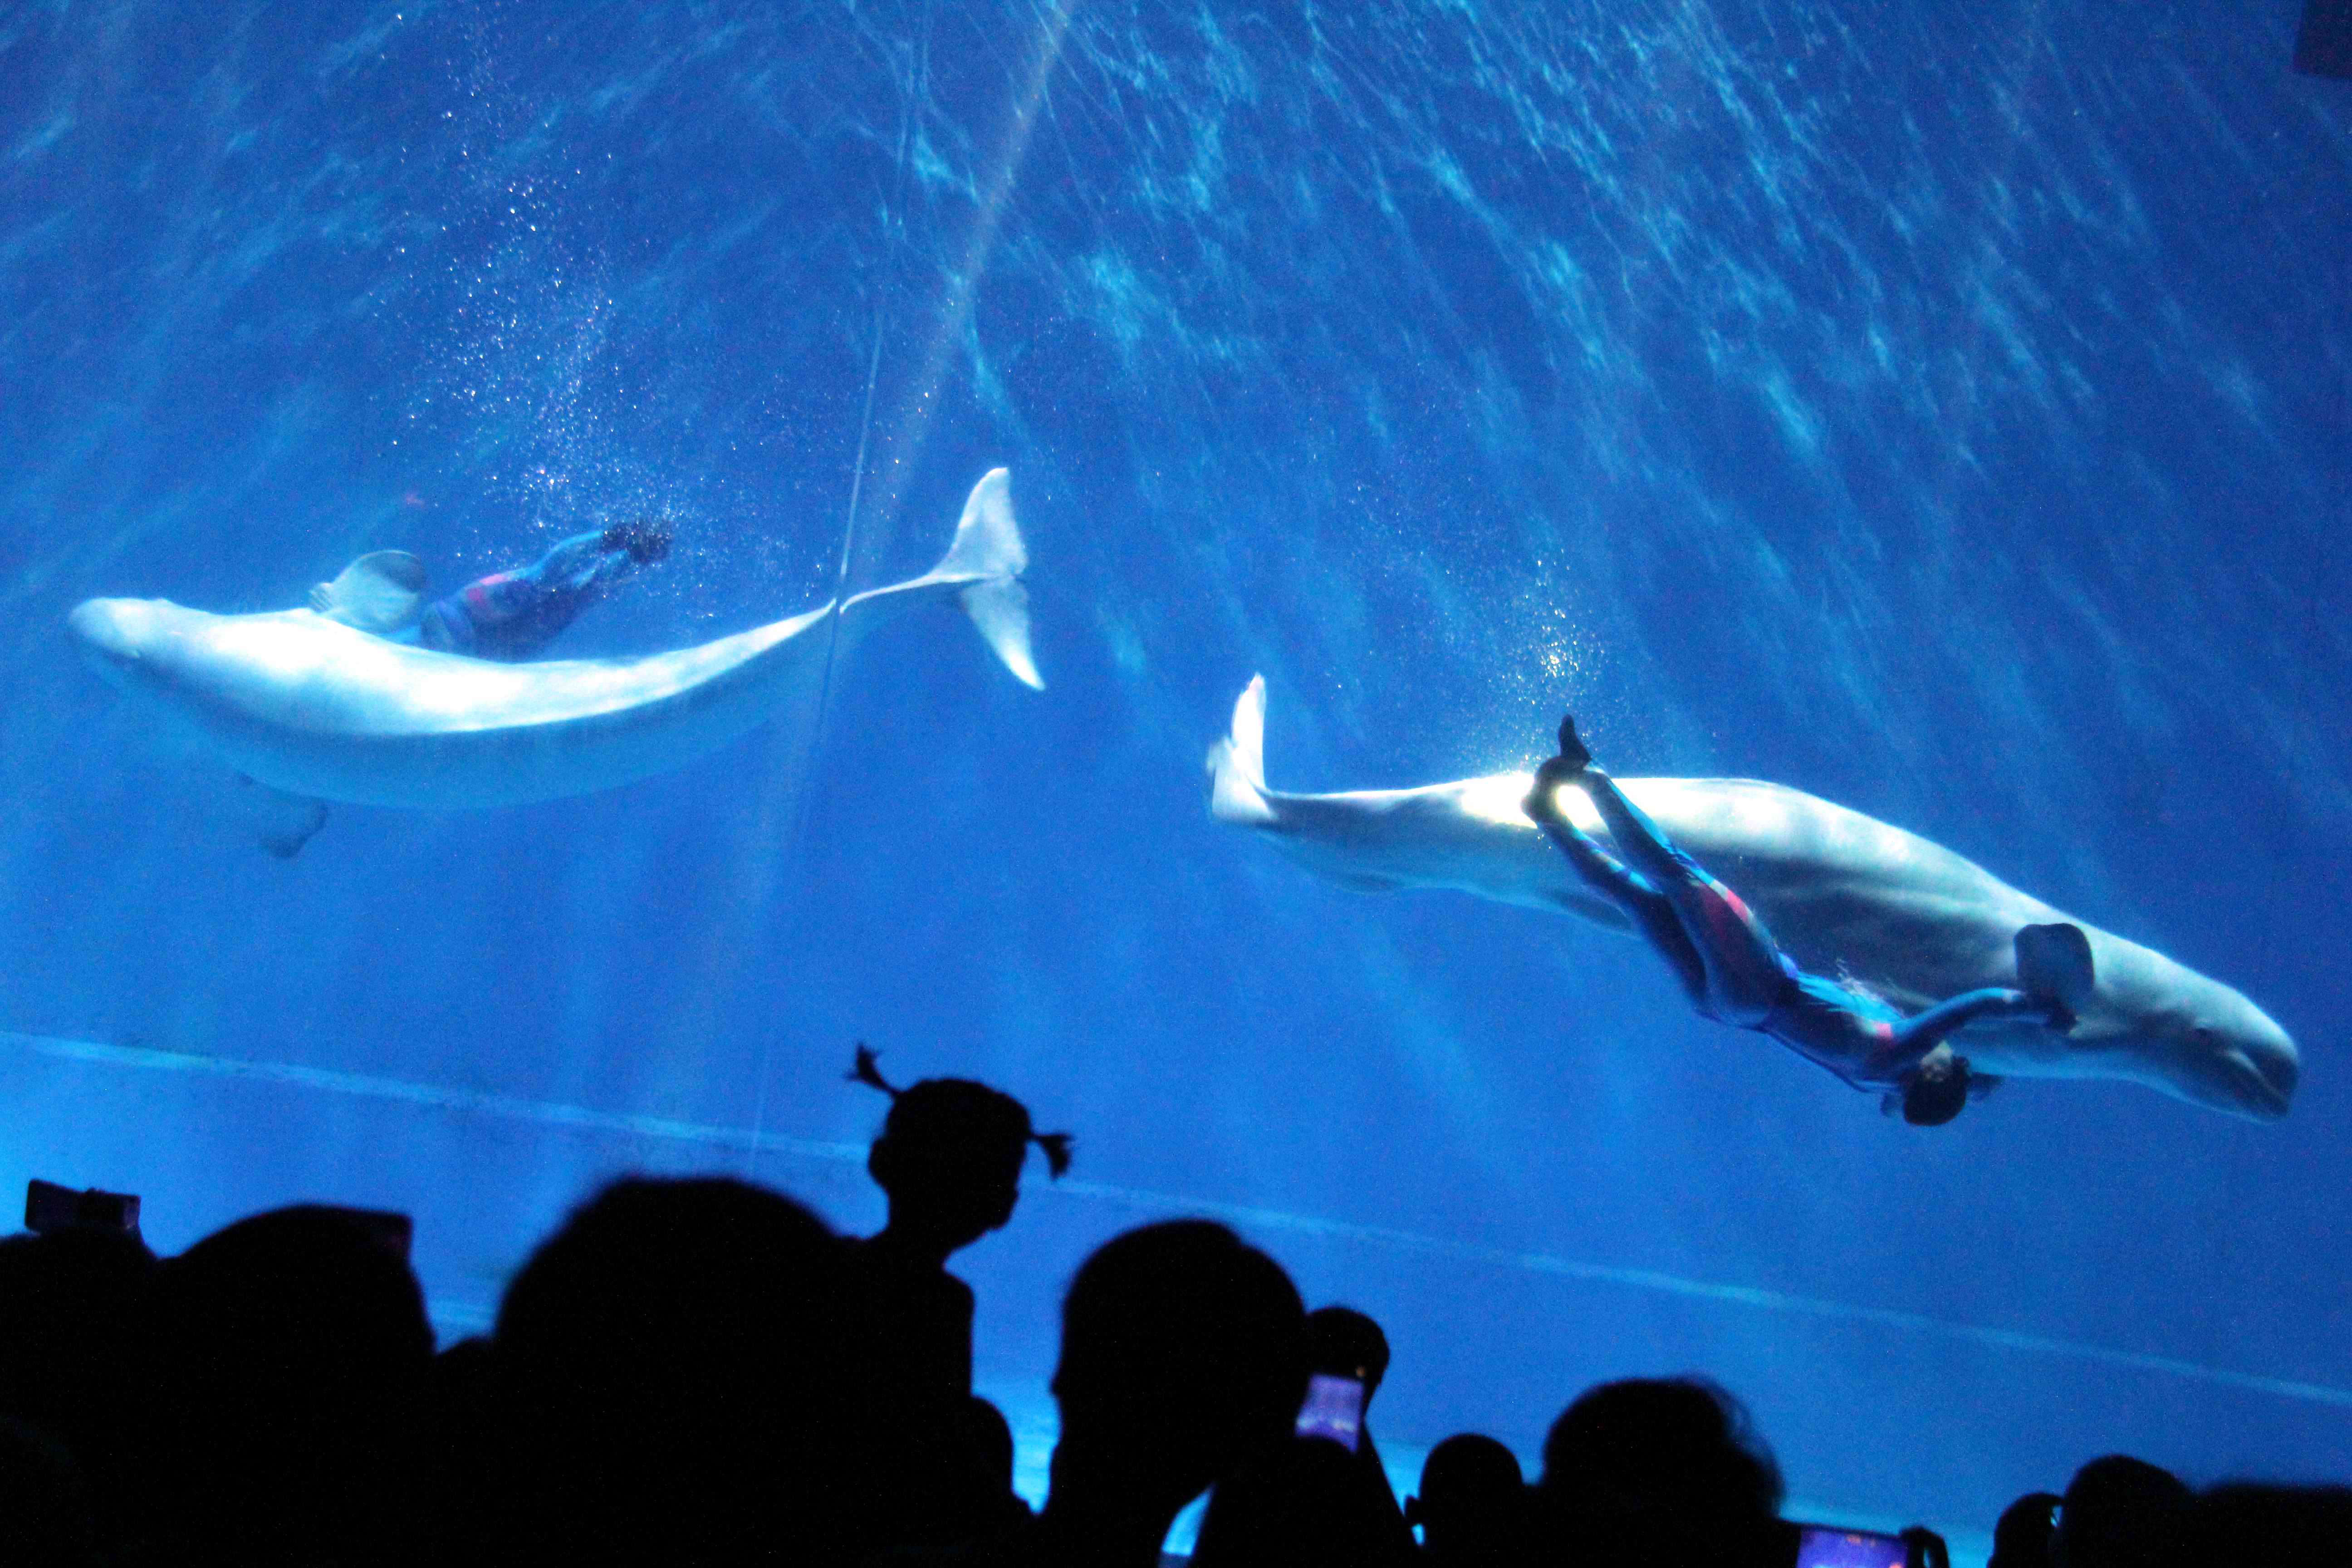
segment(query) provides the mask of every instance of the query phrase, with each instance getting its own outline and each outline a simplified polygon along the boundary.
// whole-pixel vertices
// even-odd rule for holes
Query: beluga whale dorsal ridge
[[[2289,1034],[2243,994],[2149,948],[2113,934],[2020,891],[1948,847],[1789,786],[1746,779],[1620,778],[1615,782],[1671,838],[1758,910],[1781,945],[1807,970],[1853,977],[1908,1013],[1978,987],[2019,987],[2013,939],[2022,927],[2079,925],[2094,952],[2095,984],[2070,1034],[2015,1017],[1973,1024],[1954,1041],[1983,1073],[2014,1077],[2117,1079],[2142,1083],[2189,1102],[2265,1121],[2286,1114],[2299,1078],[2299,1056]],[[1518,771],[1412,788],[1307,795],[1268,789],[1264,767],[1265,680],[1259,676],[1240,695],[1228,733],[1208,753],[1213,817],[1261,834],[1292,859],[1333,880],[1362,889],[1442,889],[1576,917],[1629,932],[1625,915],[1586,888],[1521,809],[1534,775]],[[1556,798],[1574,825],[1606,845],[1612,840],[1583,792],[1564,788]]]
[[[402,609],[383,584],[404,585],[408,574],[379,552],[315,594],[335,615],[310,609],[220,616],[161,600],[89,599],[70,613],[69,628],[100,673],[154,721],[261,785],[309,800],[440,810],[512,805],[600,791],[676,769],[721,748],[776,714],[814,700],[826,661],[901,611],[946,599],[959,603],[1003,665],[1027,687],[1043,689],[1031,650],[1023,572],[1028,563],[1003,468],[984,475],[970,494],[950,547],[930,572],[702,645],[645,658],[497,663],[388,640],[348,622],[387,625]]]

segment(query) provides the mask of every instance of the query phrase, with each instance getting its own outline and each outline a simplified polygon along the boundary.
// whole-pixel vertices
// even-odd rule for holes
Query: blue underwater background
[[[603,1175],[631,1168],[746,1172],[862,1230],[881,1218],[860,1163],[880,1105],[842,1078],[859,1038],[898,1076],[983,1076],[1080,1140],[1077,1167],[958,1263],[979,1292],[978,1366],[1041,1463],[1059,1293],[1079,1258],[1118,1227],[1179,1211],[1226,1216],[1288,1265],[1308,1298],[1371,1310],[1397,1349],[1372,1424],[1396,1455],[1479,1428],[1528,1454],[1574,1393],[1609,1375],[1703,1370],[1748,1401],[1803,1510],[1983,1533],[2006,1500],[2119,1449],[2208,1479],[2352,1472],[2352,85],[2289,73],[2296,5],[2141,0],[1231,3],[18,4],[0,7],[0,1190],[33,1175],[142,1193],[159,1248],[297,1196],[408,1210],[444,1335],[480,1328],[522,1253]],[[1569,921],[1454,895],[1351,893],[1206,817],[1201,755],[1263,669],[1272,784],[1305,791],[1417,784],[1528,764],[1568,703],[1622,772],[1769,777],[1924,832],[2037,895],[2242,988],[2296,1036],[2305,1070],[2292,1117],[2255,1126],[2118,1083],[2014,1082],[1946,1130],[1912,1130],[1770,1044],[1700,1023],[1639,947]],[[822,602],[848,542],[853,588],[910,577],[937,556],[971,480],[1003,463],[1028,536],[1042,695],[1017,687],[950,614],[896,622],[840,669],[829,700],[715,757],[626,789],[530,808],[439,816],[344,806],[291,863],[256,847],[233,780],[152,749],[68,644],[65,613],[93,594],[158,595],[217,611],[283,607],[365,549],[414,549],[446,586],[642,510],[677,521],[679,550],[567,634],[568,655],[676,647]]]

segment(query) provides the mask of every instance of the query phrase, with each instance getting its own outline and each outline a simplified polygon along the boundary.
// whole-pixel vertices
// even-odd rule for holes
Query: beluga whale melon
[[[2013,939],[2022,927],[2079,925],[2091,945],[2096,985],[2065,1034],[2022,1016],[1978,1022],[1953,1040],[1979,1071],[2004,1077],[2126,1079],[2208,1108],[2265,1121],[2286,1114],[2299,1078],[2299,1055],[2288,1033],[2242,994],[2143,945],[2107,932],[2014,889],[1958,854],[1920,837],[1796,789],[1751,779],[1618,778],[1624,794],[1675,842],[1758,910],[1782,948],[1810,972],[1851,976],[1908,1013],[1977,987],[2019,987]],[[1534,776],[1519,771],[1408,789],[1295,795],[1268,789],[1264,770],[1265,681],[1255,677],[1236,702],[1229,732],[1209,753],[1212,816],[1253,830],[1315,873],[1358,889],[1443,889],[1576,917],[1630,934],[1625,916],[1586,887],[1521,809]],[[1611,839],[1583,792],[1565,787],[1557,798],[1570,820],[1606,846]]]

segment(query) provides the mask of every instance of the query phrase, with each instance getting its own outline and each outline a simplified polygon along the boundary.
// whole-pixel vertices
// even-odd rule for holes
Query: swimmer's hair
[[[1075,1141],[1072,1135],[1066,1132],[1034,1133],[1030,1137],[1040,1148],[1045,1158],[1051,1177],[1057,1179],[1066,1173],[1071,1162]]]
[[[1902,1105],[1904,1121],[1917,1126],[1941,1126],[1954,1120],[1969,1103],[1971,1074],[1968,1058],[1954,1056],[1946,1068],[1939,1071],[1919,1071],[1904,1088]]]
[[[1071,1165],[1075,1142],[1073,1135],[1066,1132],[1039,1133],[1030,1130],[1025,1106],[1003,1092],[974,1084],[966,1086],[992,1096],[1018,1111],[1023,1142],[1035,1142],[1044,1153],[1051,1177],[1058,1180]],[[861,1040],[856,1044],[854,1067],[845,1078],[881,1091],[891,1099],[894,1110],[907,1092],[890,1084],[879,1072],[877,1054]],[[948,1086],[961,1080],[924,1080]]]
[[[895,1102],[902,1092],[887,1082],[879,1073],[877,1055],[862,1040],[855,1045],[855,1065],[846,1077],[851,1081],[861,1083],[883,1092]]]

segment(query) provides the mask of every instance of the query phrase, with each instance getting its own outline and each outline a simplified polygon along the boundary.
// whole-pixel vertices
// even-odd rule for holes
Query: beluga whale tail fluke
[[[1264,825],[1275,821],[1275,813],[1266,799],[1263,754],[1265,690],[1263,674],[1254,676],[1235,704],[1229,734],[1213,744],[1207,762],[1213,780],[1211,807],[1214,819],[1234,824]]]
[[[1033,658],[1026,589],[1019,579],[1027,567],[1026,549],[1014,520],[1007,470],[999,468],[985,475],[971,492],[949,551],[922,582],[939,581],[957,585],[960,601],[982,638],[1010,673],[1034,690],[1045,687]]]
[[[2024,1016],[1985,1017],[1951,1037],[1981,1073],[2003,1077],[2101,1078],[2137,1081],[2183,1100],[2262,1121],[2285,1116],[2299,1081],[2299,1054],[2289,1034],[2244,994],[2147,947],[2105,931],[2014,889],[1958,854],[1914,834],[1796,789],[1750,779],[1650,777],[1614,781],[1641,813],[1758,911],[1782,949],[1807,971],[1853,979],[1907,1014],[1978,988],[2023,988],[2061,999],[2071,1028]],[[1264,767],[1265,679],[1255,677],[1236,701],[1229,731],[1208,753],[1212,817],[1252,830],[1318,875],[1357,889],[1442,889],[1580,918],[1623,932],[1633,928],[1622,910],[1590,892],[1523,809],[1535,776],[1526,770],[1402,789],[1298,795],[1268,788]],[[1615,842],[1584,791],[1561,785],[1555,803],[1574,826],[1606,847]]]
[[[951,599],[969,615],[992,653],[1024,686],[1043,688],[1031,648],[1023,572],[1028,563],[1003,468],[986,474],[971,491],[950,548],[929,572],[702,645],[644,658],[499,663],[390,640],[352,623],[383,626],[401,616],[411,575],[403,562],[370,556],[317,594],[330,613],[310,608],[224,616],[159,600],[89,599],[70,613],[69,627],[96,668],[153,722],[263,786],[298,799],[437,810],[504,806],[592,793],[672,771],[721,748],[779,713],[812,710],[828,660],[908,608]]]

